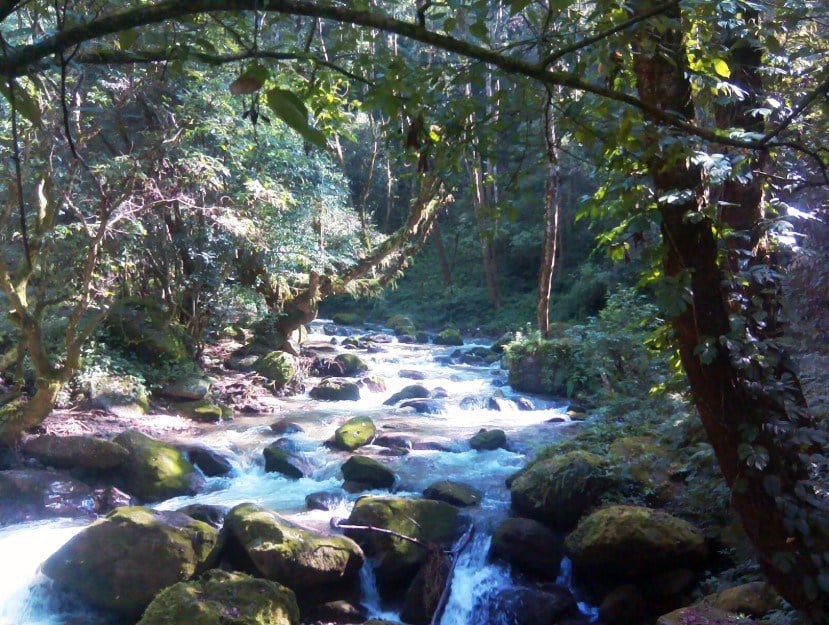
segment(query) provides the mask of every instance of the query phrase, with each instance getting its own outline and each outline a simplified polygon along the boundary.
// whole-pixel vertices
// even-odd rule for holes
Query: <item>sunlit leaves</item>
[[[294,93],[285,89],[275,88],[267,91],[267,103],[271,110],[290,127],[297,132],[309,143],[318,147],[324,148],[326,144],[325,136],[318,130],[310,126],[308,119],[308,111],[304,102]]]

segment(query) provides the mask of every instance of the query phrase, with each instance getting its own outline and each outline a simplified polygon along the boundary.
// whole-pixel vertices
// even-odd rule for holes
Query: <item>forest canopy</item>
[[[0,64],[4,176],[0,222],[0,289],[14,339],[4,346],[3,369],[31,367],[35,383],[0,408],[0,434],[9,441],[42,420],[80,367],[85,351],[115,302],[136,297],[160,302],[198,347],[227,300],[242,293],[268,310],[285,351],[297,351],[293,338],[329,296],[375,294],[395,280],[430,239],[444,285],[454,280],[440,230],[456,232],[455,253],[478,255],[491,314],[509,307],[498,263],[506,249],[533,250],[512,276],[531,284],[532,322],[548,335],[553,267],[572,241],[563,236],[577,211],[600,229],[599,239],[614,257],[634,262],[671,325],[664,345],[681,360],[699,414],[764,570],[786,599],[820,623],[829,613],[829,549],[823,425],[810,412],[788,350],[780,301],[789,213],[825,215],[829,172],[828,8],[822,2],[486,0],[351,1],[271,0],[54,1],[0,0]]]

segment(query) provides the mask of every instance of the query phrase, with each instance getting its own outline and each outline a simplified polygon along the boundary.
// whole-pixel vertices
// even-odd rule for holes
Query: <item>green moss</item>
[[[187,402],[178,402],[174,404],[174,408],[182,415],[193,420],[205,423],[217,422],[229,417],[232,418],[232,409],[212,402],[208,400],[198,400]]]
[[[362,359],[354,354],[344,353],[335,357],[334,361],[339,364],[343,371],[342,375],[349,377],[353,377],[358,376],[368,371],[369,367]]]
[[[341,401],[345,400],[352,401],[358,401],[360,397],[359,385],[344,380],[328,379],[322,382],[308,393],[311,398],[326,401]]]
[[[393,471],[381,463],[371,458],[360,456],[352,456],[342,465],[341,469],[345,480],[366,484],[373,487],[380,488],[391,488],[394,484],[396,478]]]
[[[376,428],[374,422],[368,417],[355,417],[350,419],[336,430],[334,437],[336,446],[347,451],[351,451],[369,443],[374,437],[376,433]]]
[[[363,316],[357,313],[343,312],[338,312],[333,315],[332,319],[334,323],[338,325],[355,326],[359,326],[363,324]]]
[[[435,337],[434,342],[436,345],[455,346],[460,346],[464,344],[463,339],[458,329],[449,327],[443,330]]]
[[[296,359],[291,355],[282,351],[273,351],[262,357],[254,363],[253,368],[259,374],[280,386],[286,385],[296,376],[297,370]]]

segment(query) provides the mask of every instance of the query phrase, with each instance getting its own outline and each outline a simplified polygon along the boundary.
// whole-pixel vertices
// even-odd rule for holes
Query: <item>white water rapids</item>
[[[488,562],[489,534],[498,522],[509,514],[509,493],[503,480],[524,465],[527,456],[569,427],[562,407],[533,397],[535,410],[519,411],[509,399],[516,396],[506,384],[506,374],[496,365],[481,367],[456,364],[450,357],[456,348],[404,344],[382,344],[374,352],[354,351],[371,366],[368,374],[385,379],[387,390],[373,394],[362,388],[360,401],[318,402],[303,396],[286,399],[283,411],[275,415],[238,417],[233,421],[206,428],[196,440],[178,440],[210,447],[231,460],[235,467],[231,477],[209,478],[205,491],[193,497],[180,497],[157,504],[158,508],[175,509],[194,502],[230,506],[244,502],[256,502],[307,526],[326,528],[331,517],[347,517],[357,495],[345,495],[339,508],[328,512],[306,510],[305,496],[320,491],[340,491],[339,468],[348,454],[329,450],[320,443],[331,437],[338,426],[355,415],[372,417],[380,435],[404,436],[432,443],[444,450],[412,451],[405,456],[379,458],[398,474],[397,495],[418,497],[431,482],[446,479],[469,483],[485,493],[480,507],[468,511],[478,532],[458,561],[442,625],[464,625],[502,622],[484,616],[488,596],[511,585],[509,567]],[[37,571],[40,563],[82,528],[84,522],[59,519],[0,528],[0,625],[75,625],[95,623],[117,623],[93,611],[88,612],[61,594]],[[270,424],[283,417],[302,426],[304,432],[286,435],[314,468],[312,476],[293,481],[275,473],[264,473],[261,450],[279,437],[270,430]],[[382,405],[391,394],[410,384],[421,384],[431,391],[445,390],[444,409],[440,414],[416,414],[409,410]],[[468,439],[481,428],[502,428],[507,434],[510,450],[470,451]],[[379,600],[370,568],[362,576],[364,605],[374,617],[394,619],[398,616]],[[331,339],[319,333],[324,322],[314,322],[310,340],[320,343]],[[401,369],[422,372],[424,380],[401,378]],[[500,410],[486,409],[489,398],[495,396]],[[548,422],[557,416],[563,423]]]

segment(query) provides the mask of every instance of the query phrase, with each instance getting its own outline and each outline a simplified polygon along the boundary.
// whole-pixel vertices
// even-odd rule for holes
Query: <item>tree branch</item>
[[[766,145],[790,126],[793,121],[803,114],[808,107],[821,95],[829,95],[829,73],[826,78],[813,90],[801,99],[801,101],[792,109],[791,113],[760,141],[761,145]]]

